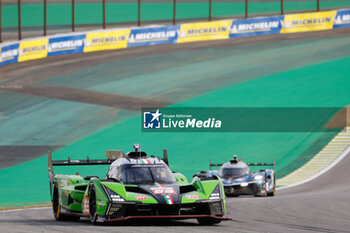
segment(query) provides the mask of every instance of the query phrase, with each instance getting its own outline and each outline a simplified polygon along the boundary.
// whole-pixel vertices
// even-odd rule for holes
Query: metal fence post
[[[72,31],[75,32],[75,0],[72,0]]]
[[[138,24],[136,25],[141,26],[141,0],[138,0]]]
[[[212,21],[212,0],[209,0],[209,21]]]
[[[248,0],[245,0],[245,18],[248,18]]]
[[[317,0],[317,11],[320,11],[320,0]]]
[[[281,0],[281,13],[283,16],[284,12],[284,0]]]
[[[106,29],[106,0],[103,0],[103,29]]]
[[[45,37],[47,34],[47,0],[44,0],[44,26],[43,30],[44,28],[44,33],[43,33]]]
[[[18,40],[21,40],[22,39],[22,35],[21,20],[21,0],[18,0]]]
[[[176,0],[173,0],[173,25],[177,24],[176,23]]]

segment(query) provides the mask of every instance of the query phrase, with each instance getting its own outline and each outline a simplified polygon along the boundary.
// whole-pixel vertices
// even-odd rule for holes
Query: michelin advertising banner
[[[338,10],[336,16],[334,20],[334,28],[346,27],[350,27],[350,9],[345,9],[347,10]]]
[[[128,37],[130,33],[130,29],[126,29],[128,30],[122,30],[103,32],[87,33],[86,36],[84,47],[84,52],[89,52],[105,50],[109,50],[116,49],[125,48],[127,47],[127,43]]]
[[[279,34],[281,29],[281,26],[283,22],[284,18],[284,16],[278,16],[274,17],[267,17],[248,19],[244,19],[234,20],[230,29],[230,38],[236,37],[251,36],[270,34]]]
[[[232,20],[221,20],[223,21],[207,22],[201,23],[183,24],[181,25],[180,30],[178,36],[178,43],[192,42],[197,41],[205,41],[212,40],[225,39],[229,38],[229,34],[232,23]]]
[[[151,45],[216,40],[247,36],[255,36],[268,34],[289,33],[326,30],[343,27],[350,27],[350,8],[340,10],[294,14],[282,16],[264,17],[247,19],[225,20],[210,22],[191,23],[171,26],[158,26],[142,28],[108,30],[91,32],[82,34],[69,34],[58,36],[46,37],[0,45],[0,66],[12,63],[44,58],[47,56],[53,56],[63,54],[89,52],[116,49],[139,46],[147,46]]]
[[[0,66],[2,66],[4,65],[18,62],[19,44],[20,43],[16,43],[14,44],[6,45],[0,48]]]
[[[64,54],[78,53],[82,53],[84,50],[84,41],[86,36],[87,35],[84,34],[80,35],[69,36],[59,37],[49,38],[48,52],[47,56],[52,56]]]
[[[176,43],[178,36],[178,32],[180,29],[180,25],[175,25],[173,26],[155,27],[151,28],[147,28],[133,29],[131,30],[128,42],[128,46],[126,47],[144,46],[162,44],[167,44]]]
[[[338,11],[327,11],[325,12],[305,13],[301,14],[285,15],[283,24],[282,25],[281,33],[290,33],[301,32],[312,31],[329,30],[333,28],[334,17],[335,19],[337,12]]]
[[[49,39],[45,38],[44,39],[40,39],[31,41],[26,41],[20,42],[19,51],[18,62],[20,62],[37,59],[45,58],[47,55],[47,48],[48,40]]]

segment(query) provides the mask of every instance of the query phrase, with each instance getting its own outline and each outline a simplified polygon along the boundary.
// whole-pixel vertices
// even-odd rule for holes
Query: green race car
[[[195,218],[201,224],[216,224],[224,220],[232,220],[224,216],[226,211],[225,202],[225,195],[220,177],[214,177],[201,179],[195,176],[190,184],[184,175],[169,170],[166,149],[163,153],[163,159],[154,156],[148,157],[145,152],[139,150],[139,145],[134,145],[135,151],[125,154],[121,151],[107,151],[107,160],[69,160],[52,161],[51,153],[48,154],[50,188],[53,212],[56,220],[78,220],[82,217],[88,217],[92,223],[123,221],[131,219],[191,219]],[[110,165],[106,176],[103,180],[96,176],[83,177],[79,175],[54,175],[53,166],[71,166],[73,165]]]

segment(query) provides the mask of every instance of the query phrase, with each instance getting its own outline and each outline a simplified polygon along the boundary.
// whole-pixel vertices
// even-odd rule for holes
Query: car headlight
[[[263,176],[261,175],[256,175],[254,178],[254,180],[259,181],[263,179]]]
[[[222,198],[220,190],[220,182],[215,188],[211,194],[209,198],[209,200],[220,200]]]
[[[125,202],[125,199],[115,192],[106,186],[102,185],[103,188],[108,198],[113,202]]]

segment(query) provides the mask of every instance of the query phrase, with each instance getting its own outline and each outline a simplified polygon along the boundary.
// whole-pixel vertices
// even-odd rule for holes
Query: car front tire
[[[54,186],[52,202],[52,206],[55,219],[58,221],[79,221],[80,217],[79,216],[75,216],[67,215],[61,212],[62,207],[61,206],[59,203],[59,193],[58,188],[56,183],[55,182]]]
[[[98,218],[96,211],[96,193],[94,187],[92,187],[90,188],[89,201],[89,218],[91,223],[96,224],[97,222],[97,216]]]

